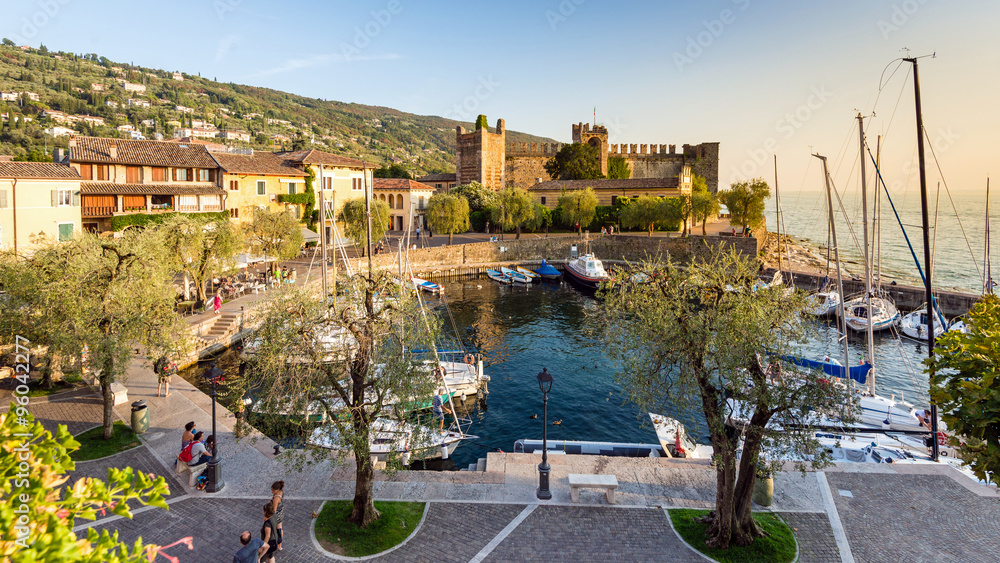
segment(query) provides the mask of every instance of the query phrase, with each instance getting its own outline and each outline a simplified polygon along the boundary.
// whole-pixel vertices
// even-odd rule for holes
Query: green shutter
[[[60,242],[71,240],[73,235],[74,229],[74,224],[70,223],[63,223],[58,225],[58,236]]]

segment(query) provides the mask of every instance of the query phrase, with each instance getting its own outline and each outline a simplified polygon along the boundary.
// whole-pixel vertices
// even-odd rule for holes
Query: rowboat
[[[536,281],[536,279],[540,277],[539,274],[521,266],[517,266],[515,269],[518,273],[526,277],[532,282]]]
[[[417,288],[435,294],[441,293],[443,291],[443,287],[440,285],[417,277],[413,277],[412,281]]]
[[[486,273],[489,278],[495,281],[499,282],[503,284],[509,284],[513,283],[513,279],[505,274],[495,270],[486,269]]]
[[[526,276],[514,270],[505,267],[501,267],[501,272],[505,275],[509,277],[514,283],[525,284],[530,284],[532,280]]]

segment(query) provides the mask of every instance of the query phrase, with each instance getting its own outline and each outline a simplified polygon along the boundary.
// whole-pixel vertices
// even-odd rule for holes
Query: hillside
[[[459,124],[471,129],[475,125],[434,116],[419,116],[390,108],[316,99],[260,87],[218,82],[201,77],[114,62],[95,54],[86,55],[16,47],[6,39],[0,49],[0,92],[4,92],[0,107],[0,154],[23,158],[34,150],[38,156],[67,145],[69,129],[84,135],[130,138],[173,138],[177,132],[211,135],[217,130],[235,139],[205,138],[212,142],[261,150],[274,150],[309,147],[370,161],[376,165],[400,162],[416,176],[432,172],[450,172],[455,170],[455,127]],[[550,139],[507,130],[507,140],[521,142],[555,142]],[[46,116],[46,109],[66,113]],[[79,116],[91,116],[102,119],[83,119]]]

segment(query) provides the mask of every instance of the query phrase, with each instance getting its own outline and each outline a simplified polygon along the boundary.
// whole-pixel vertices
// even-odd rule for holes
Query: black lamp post
[[[224,371],[219,368],[214,362],[203,376],[210,380],[212,385],[212,434],[214,438],[212,449],[212,456],[207,463],[206,473],[207,477],[206,492],[213,493],[221,491],[225,484],[222,478],[221,471],[221,459],[218,453],[218,446],[219,438],[216,429],[216,411],[217,385],[220,378],[224,375]]]
[[[543,371],[537,375],[537,379],[539,387],[543,394],[543,445],[542,460],[538,467],[539,473],[539,487],[536,493],[537,498],[541,500],[550,500],[552,495],[549,489],[549,479],[550,467],[547,461],[547,396],[553,384],[553,377],[547,370],[547,368],[543,368]]]

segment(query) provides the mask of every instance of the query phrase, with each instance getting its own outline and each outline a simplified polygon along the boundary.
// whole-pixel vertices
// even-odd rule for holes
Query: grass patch
[[[336,554],[353,557],[360,557],[376,554],[398,545],[410,536],[422,518],[425,506],[424,502],[405,502],[375,501],[375,506],[382,516],[367,528],[363,530],[347,520],[352,510],[352,500],[331,500],[325,502],[315,524],[316,537],[325,548]]]
[[[105,457],[131,449],[140,445],[139,439],[129,426],[120,421],[116,421],[113,426],[113,433],[110,440],[103,440],[103,427],[99,426],[74,437],[81,444],[80,448],[70,454],[73,461],[86,461]]]
[[[80,386],[83,382],[82,376],[77,372],[64,374],[62,379],[54,381],[51,389],[45,389],[41,387],[41,379],[34,379],[29,382],[29,388],[28,397],[43,397],[75,389]]]
[[[728,550],[710,549],[705,546],[707,525],[699,523],[695,520],[708,514],[709,510],[685,509],[670,509],[669,513],[674,527],[685,541],[700,552],[715,560],[725,563],[753,563],[757,562],[788,563],[794,560],[796,553],[796,542],[792,530],[776,515],[769,513],[755,513],[754,518],[770,537],[758,538],[751,546],[741,547],[732,547]]]

